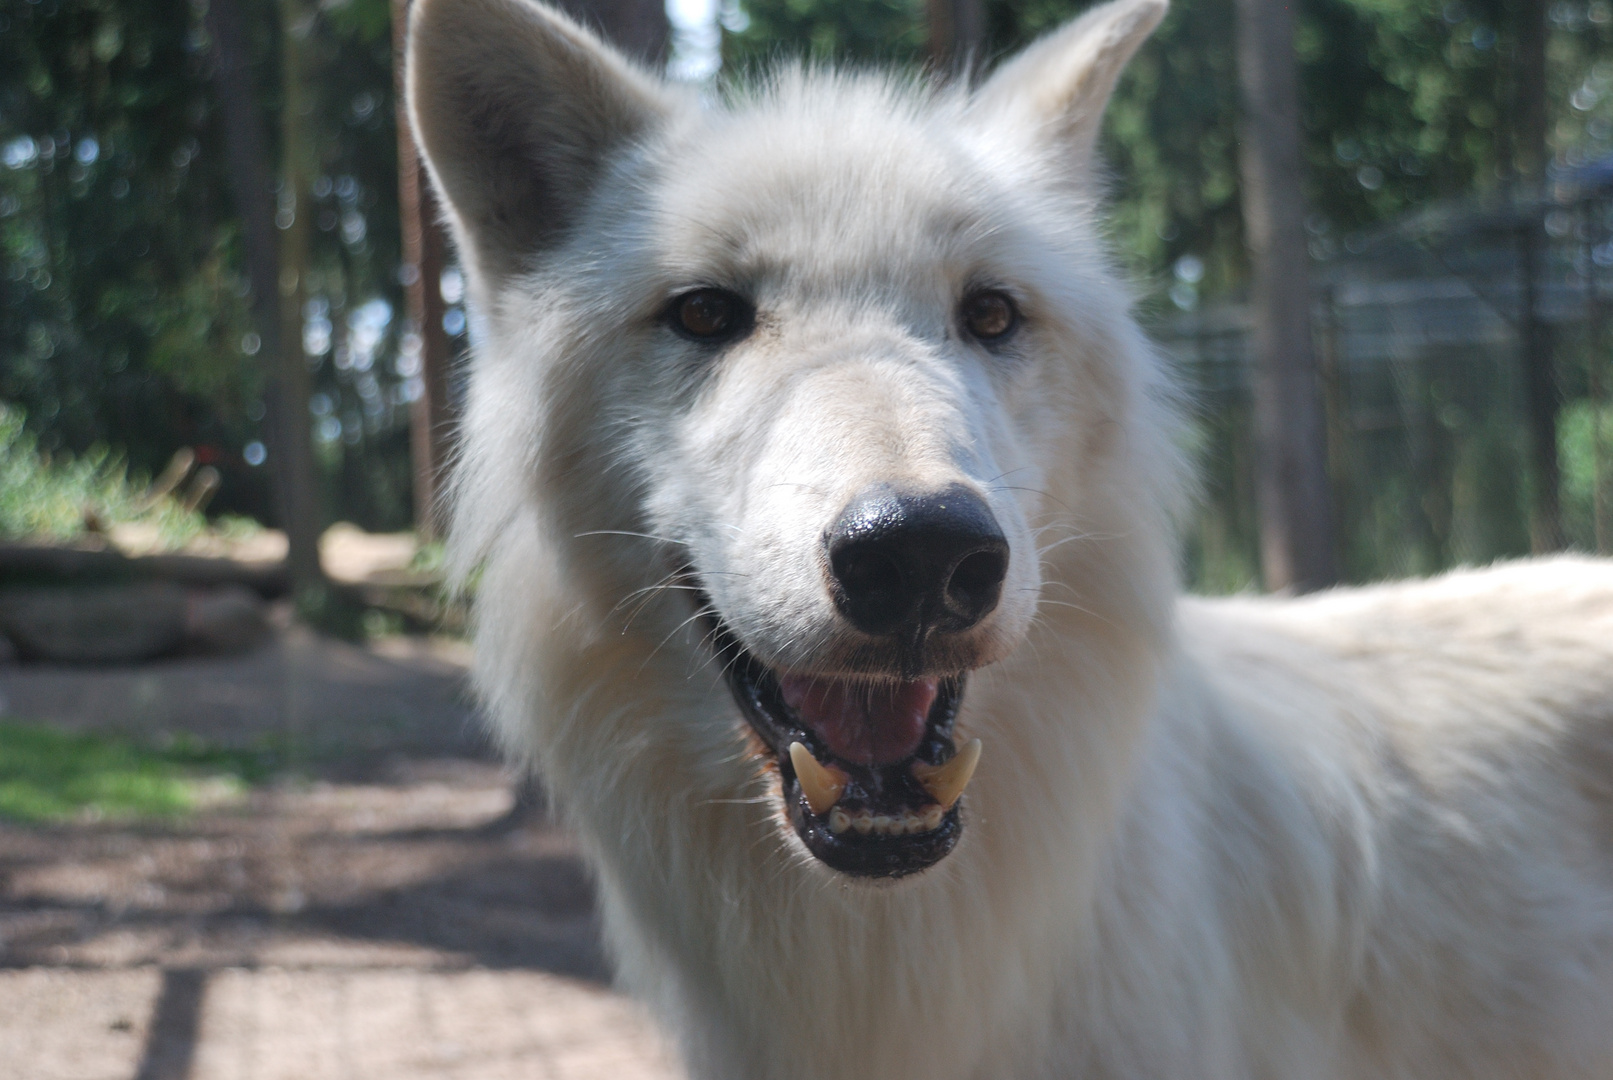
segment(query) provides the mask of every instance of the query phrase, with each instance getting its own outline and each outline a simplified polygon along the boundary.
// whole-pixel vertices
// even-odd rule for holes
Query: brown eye
[[[670,312],[673,327],[689,337],[705,340],[722,339],[736,334],[747,328],[753,315],[749,305],[736,295],[720,289],[704,288],[689,292],[675,299]]]
[[[985,290],[966,297],[962,305],[961,313],[964,326],[970,334],[982,342],[989,343],[1004,339],[1017,327],[1019,314],[1011,298],[1001,291]]]

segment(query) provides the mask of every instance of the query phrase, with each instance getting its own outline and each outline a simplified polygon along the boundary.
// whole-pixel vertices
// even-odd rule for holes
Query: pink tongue
[[[882,765],[901,761],[916,750],[925,732],[928,714],[938,692],[937,680],[922,680],[891,685],[869,686],[788,674],[780,682],[783,699],[815,733],[821,737],[835,756],[853,764]]]

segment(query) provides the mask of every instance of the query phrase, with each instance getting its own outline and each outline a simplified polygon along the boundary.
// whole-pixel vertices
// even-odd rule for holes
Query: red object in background
[[[210,444],[201,444],[194,448],[196,462],[202,465],[213,464],[221,460],[223,455],[219,448]]]

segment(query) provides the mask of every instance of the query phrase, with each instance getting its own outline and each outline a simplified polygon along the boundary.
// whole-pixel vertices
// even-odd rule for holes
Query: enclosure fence
[[[1547,334],[1559,397],[1556,415],[1562,533],[1572,549],[1613,552],[1613,185],[1592,174],[1560,179],[1544,196],[1434,206],[1368,236],[1353,238],[1336,257],[1317,263],[1314,326],[1341,566],[1350,582],[1416,574],[1530,553],[1531,460],[1523,330],[1531,315]],[[1209,592],[1237,591],[1259,582],[1258,535],[1254,498],[1249,311],[1239,305],[1175,313],[1155,321],[1153,335],[1178,366],[1191,396],[1188,436],[1202,477],[1201,501],[1187,536],[1185,572],[1191,585]]]

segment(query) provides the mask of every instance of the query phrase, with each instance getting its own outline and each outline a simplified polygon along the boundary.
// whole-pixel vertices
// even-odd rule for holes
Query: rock
[[[255,592],[242,586],[228,585],[213,590],[192,590],[188,595],[185,626],[187,645],[195,651],[213,654],[244,652],[261,643],[270,633],[266,604]]]
[[[0,628],[24,659],[64,662],[135,662],[177,651],[186,640],[187,598],[184,588],[165,582],[146,582],[127,585],[78,588],[13,588],[0,591]]]
[[[124,585],[95,587],[15,588],[0,591],[0,642],[7,642],[22,659],[60,662],[127,663],[151,659],[187,649],[210,654],[243,652],[261,643],[270,634],[266,603],[252,590],[240,585],[189,589],[167,582],[147,582]]]

